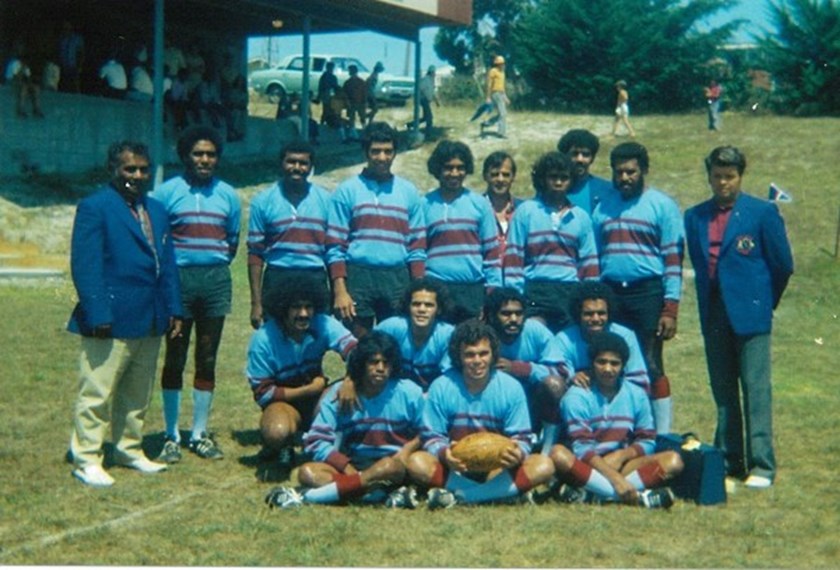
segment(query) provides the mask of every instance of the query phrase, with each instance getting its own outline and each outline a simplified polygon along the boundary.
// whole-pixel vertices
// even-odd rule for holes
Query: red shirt
[[[710,280],[714,283],[717,279],[717,265],[721,246],[725,231],[732,212],[732,206],[722,207],[717,206],[709,224],[709,258],[708,269]]]

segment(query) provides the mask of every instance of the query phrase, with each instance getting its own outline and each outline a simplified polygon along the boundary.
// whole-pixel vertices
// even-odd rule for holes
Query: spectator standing
[[[773,485],[777,468],[773,444],[771,376],[771,335],[773,311],[779,304],[793,270],[793,257],[783,221],[776,205],[743,193],[741,189],[746,163],[745,155],[736,147],[724,146],[713,150],[705,161],[712,198],[688,210],[684,216],[689,253],[696,273],[695,282],[710,383],[717,410],[715,445],[723,450],[728,475],[738,478],[746,477],[745,486],[752,488],[767,488]]]
[[[15,94],[15,108],[17,116],[21,118],[29,117],[24,108],[25,101],[29,100],[33,113],[36,117],[43,118],[40,101],[40,88],[33,76],[32,71],[26,59],[25,46],[19,39],[13,46],[13,55],[5,69],[5,81],[12,86]]]
[[[615,83],[616,97],[615,117],[612,129],[612,135],[616,136],[619,124],[623,124],[627,130],[630,137],[634,137],[635,133],[629,121],[629,93],[627,89],[627,84],[624,80],[620,80]]]
[[[347,104],[349,135],[349,139],[354,140],[358,140],[358,133],[356,129],[356,119],[358,118],[360,126],[364,128],[366,121],[366,112],[367,90],[365,82],[362,78],[358,76],[358,67],[352,64],[347,68],[350,76],[344,83],[343,88],[347,100]]]
[[[180,336],[182,310],[178,274],[166,211],[160,203],[146,196],[145,190],[150,176],[149,154],[145,145],[126,141],[110,145],[107,164],[111,174],[110,184],[79,203],[74,221],[71,248],[71,272],[79,300],[69,321],[68,331],[81,335],[80,384],[74,411],[74,422],[70,451],[75,468],[73,475],[85,484],[95,487],[110,487],[115,481],[103,468],[103,444],[109,433],[114,444],[114,463],[146,473],[154,473],[166,469],[166,464],[150,461],[142,451],[142,428],[152,393],[161,336],[167,333],[171,339]]]
[[[378,111],[377,88],[380,74],[384,69],[382,62],[377,62],[375,65],[373,70],[366,80],[365,82],[367,94],[367,105],[369,109],[367,116],[367,122],[369,123],[373,121],[375,116]]]
[[[83,37],[75,28],[74,23],[70,21],[64,21],[58,43],[58,62],[60,69],[60,76],[59,89],[64,92],[78,93],[82,90],[80,82],[85,58],[85,45]]]
[[[484,135],[484,129],[498,123],[498,136],[502,138],[506,138],[506,127],[507,105],[511,103],[506,93],[505,64],[505,58],[500,55],[494,57],[493,61],[493,65],[487,74],[485,93],[485,103],[492,104],[495,110],[495,115],[486,121],[481,122],[481,134]]]
[[[419,83],[420,103],[422,110],[422,116],[419,122],[425,124],[425,133],[427,138],[431,137],[434,124],[433,114],[431,105],[433,101],[436,106],[440,107],[440,101],[437,95],[436,78],[436,69],[434,65],[431,65]]]
[[[704,89],[704,94],[707,103],[708,125],[708,129],[715,131],[720,130],[720,113],[722,88],[715,79],[711,79],[708,84]]]

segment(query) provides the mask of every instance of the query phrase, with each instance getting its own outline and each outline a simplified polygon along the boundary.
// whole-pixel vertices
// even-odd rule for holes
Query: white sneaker
[[[168,464],[152,461],[145,457],[138,457],[138,458],[124,462],[119,463],[121,466],[139,471],[146,474],[157,473],[165,470],[168,468]]]
[[[767,489],[773,485],[773,481],[769,478],[763,476],[757,475],[749,475],[745,481],[744,484],[745,487],[755,489]]]
[[[737,485],[742,482],[735,477],[727,476],[725,479],[725,488],[727,495],[735,494],[737,491]]]
[[[94,464],[82,468],[78,468],[73,471],[72,475],[85,484],[95,488],[104,488],[112,486],[115,482],[113,478],[104,470],[102,466]]]

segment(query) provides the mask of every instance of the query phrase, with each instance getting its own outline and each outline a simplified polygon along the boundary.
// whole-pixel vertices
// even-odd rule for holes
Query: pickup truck
[[[302,89],[304,62],[302,55],[289,55],[278,66],[263,70],[252,72],[248,79],[249,87],[256,93],[265,95],[270,102],[275,103],[279,101],[281,96],[300,95]],[[351,57],[332,55],[311,55],[310,60],[310,91],[314,97],[317,93],[318,83],[328,61],[335,63],[334,72],[341,87],[349,77],[348,66],[355,64],[358,68],[360,77],[366,79],[370,72],[359,60]],[[403,105],[414,93],[414,79],[410,77],[396,76],[385,73],[380,73],[376,91],[377,100],[390,104]]]

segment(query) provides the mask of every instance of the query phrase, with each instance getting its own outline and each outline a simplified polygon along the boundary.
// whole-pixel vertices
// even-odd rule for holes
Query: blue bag
[[[683,472],[669,483],[671,487],[677,497],[695,502],[700,505],[712,505],[726,502],[727,498],[725,486],[725,478],[726,474],[723,454],[720,449],[701,442],[692,432],[681,435],[677,434],[657,435],[657,451],[663,451],[674,450],[679,452],[685,466]]]

